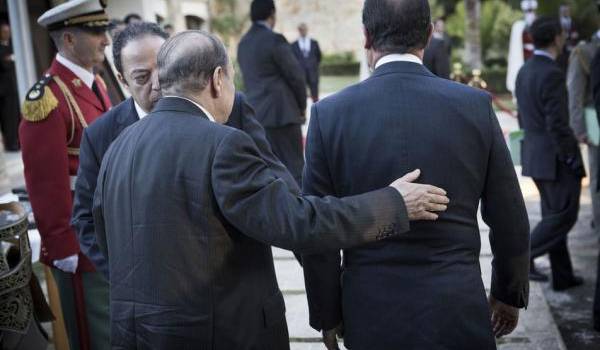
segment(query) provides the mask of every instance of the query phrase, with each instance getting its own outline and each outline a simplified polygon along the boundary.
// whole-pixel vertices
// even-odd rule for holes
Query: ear
[[[73,46],[76,40],[75,36],[72,32],[66,31],[62,34],[63,45],[72,46]]]
[[[373,43],[372,37],[371,36],[365,27],[363,25],[363,32],[365,40],[364,47],[367,51],[368,50],[372,49]]]
[[[223,88],[223,76],[224,72],[222,67],[219,66],[214,70],[211,81],[211,94],[213,98],[217,98],[221,97]]]

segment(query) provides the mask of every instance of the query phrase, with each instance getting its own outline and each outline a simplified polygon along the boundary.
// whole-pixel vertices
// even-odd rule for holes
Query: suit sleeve
[[[315,45],[317,58],[317,62],[320,64],[322,60],[322,53],[319,45],[317,41],[315,39]]]
[[[38,122],[22,121],[19,131],[22,149],[22,155],[26,185],[38,229],[42,238],[45,249],[42,254],[46,260],[51,261],[62,259],[79,253],[80,249],[75,232],[70,225],[70,221],[72,210],[72,201],[70,183],[69,166],[66,141],[67,133],[65,122],[60,108],[56,108],[43,120]]]
[[[96,187],[94,192],[93,201],[92,212],[94,224],[94,231],[96,238],[97,247],[100,252],[105,258],[105,264],[108,268],[109,260],[107,241],[103,209],[103,205],[104,185],[106,176],[108,160],[101,163],[100,169],[98,175]],[[109,151],[105,154],[105,158],[109,158],[111,153],[109,147]]]
[[[361,195],[341,199],[330,197],[320,198],[308,196],[304,197],[292,194],[283,180],[276,178],[261,158],[251,139],[244,132],[232,130],[220,143],[216,149],[211,172],[213,192],[221,212],[227,220],[243,233],[263,243],[298,252],[320,252],[337,250],[379,240],[408,231],[408,218],[402,197],[395,189],[387,188]]]
[[[444,43],[442,42],[436,50],[436,56],[435,60],[436,70],[438,77],[446,79],[450,79],[450,58],[447,53]]]
[[[340,250],[326,254],[315,254],[302,256],[305,283],[309,308],[309,323],[315,330],[329,330],[334,328],[342,322],[341,281],[341,257]],[[335,192],[324,150],[317,112],[317,108],[313,106],[311,112],[306,151],[306,163],[303,178],[303,193],[317,196],[334,195]]]
[[[285,80],[292,90],[300,110],[305,112],[307,104],[306,85],[304,74],[298,61],[292,51],[291,47],[284,37],[280,35],[277,40],[276,46],[274,50],[273,58],[281,73]]]
[[[493,255],[492,269],[491,294],[497,299],[509,305],[520,308],[527,307],[529,290],[528,274],[529,270],[530,248],[529,222],[523,198],[502,131],[490,103],[489,110],[491,121],[491,142],[485,186],[482,196],[481,209],[483,219],[490,228],[489,238]]]
[[[295,179],[281,162],[274,154],[266,137],[265,131],[261,124],[255,119],[255,113],[252,107],[247,102],[245,98],[241,98],[241,128],[252,140],[256,146],[259,152],[261,157],[276,177],[280,178],[285,181],[291,192],[296,194],[300,194],[300,189]]]
[[[578,145],[568,121],[568,95],[564,76],[560,70],[555,70],[549,76],[542,89],[542,96],[546,121],[546,128],[552,139],[557,152],[563,161],[577,155],[579,151]]]
[[[594,104],[597,112],[597,116],[600,124],[600,50],[595,55],[595,56],[592,62],[591,69],[591,73],[592,89]]]
[[[92,261],[96,268],[106,276],[108,276],[108,270],[104,256],[100,252],[96,240],[92,210],[94,194],[101,161],[95,151],[89,135],[86,129],[83,135],[80,145],[80,161],[77,179],[75,186],[73,215],[72,224],[77,231],[79,239],[79,244],[82,252]]]
[[[582,53],[580,48],[578,48],[573,51],[569,60],[567,76],[568,98],[569,104],[570,124],[576,136],[587,135],[587,130],[584,116],[585,101],[588,82],[588,77],[584,70],[584,68],[581,64],[580,56]]]

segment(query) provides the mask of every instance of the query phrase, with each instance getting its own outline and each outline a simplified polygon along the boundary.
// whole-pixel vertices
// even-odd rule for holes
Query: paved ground
[[[591,209],[589,192],[586,188],[582,196],[579,219],[574,229],[570,234],[569,245],[575,271],[579,275],[583,277],[585,281],[584,285],[565,292],[558,293],[553,291],[549,284],[543,284],[543,291],[568,349],[585,350],[600,350],[600,332],[594,331],[591,327],[593,298],[595,285],[598,253],[598,231],[591,228]],[[529,207],[530,217],[534,223],[539,220],[539,206],[535,200],[531,200]],[[537,261],[543,272],[550,273],[548,259],[544,258]]]

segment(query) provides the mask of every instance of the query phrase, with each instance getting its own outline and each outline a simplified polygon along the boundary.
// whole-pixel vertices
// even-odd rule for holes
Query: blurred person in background
[[[13,50],[11,42],[11,30],[9,24],[5,22],[0,22],[0,126],[5,150],[11,152],[17,151],[20,149],[18,137],[18,131],[20,119],[19,99]]]
[[[293,50],[305,73],[305,77],[311,96],[313,103],[319,101],[319,76],[320,78],[319,66],[322,58],[322,54],[318,43],[315,39],[308,37],[308,27],[305,23],[301,23],[298,27],[299,37],[292,45]]]

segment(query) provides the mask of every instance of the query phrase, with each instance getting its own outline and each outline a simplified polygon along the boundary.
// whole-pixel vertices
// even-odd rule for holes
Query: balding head
[[[158,68],[158,79],[163,96],[177,96],[189,98],[198,103],[208,110],[218,122],[226,122],[232,108],[235,91],[233,83],[233,71],[224,45],[217,37],[207,32],[194,30],[179,33],[167,40],[160,49],[157,60]]]
[[[159,52],[158,57],[159,81],[163,94],[176,94],[198,93],[206,88],[216,68],[221,67],[225,72],[229,61],[226,50],[220,40],[213,35],[203,31],[184,31],[167,40]]]

